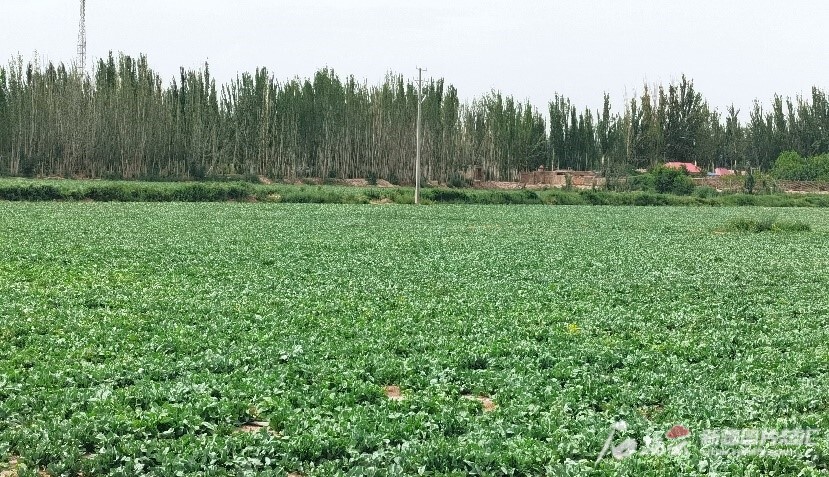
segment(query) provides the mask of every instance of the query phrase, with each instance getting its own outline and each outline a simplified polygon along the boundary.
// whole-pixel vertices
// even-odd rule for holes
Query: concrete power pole
[[[416,132],[416,146],[415,187],[415,204],[420,204],[420,186],[421,174],[420,170],[421,156],[421,142],[422,144],[421,133],[422,103],[423,102],[422,91],[422,72],[427,70],[417,66],[418,74],[418,91],[417,119]]]
[[[86,63],[87,51],[86,29],[85,24],[85,8],[86,0],[81,0],[80,5],[80,15],[79,30],[77,50],[78,58],[78,64],[77,66],[80,72],[84,72]]]

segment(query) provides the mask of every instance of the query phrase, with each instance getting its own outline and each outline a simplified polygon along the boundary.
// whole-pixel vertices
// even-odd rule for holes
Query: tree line
[[[0,71],[0,175],[141,179],[196,179],[234,175],[264,176],[275,179],[379,177],[398,184],[414,182],[416,86],[401,75],[389,74],[378,86],[322,68],[312,78],[278,81],[265,67],[218,86],[206,63],[200,70],[184,70],[167,85],[149,65],[146,57],[108,55],[86,75],[66,65],[16,59]],[[647,87],[616,112],[606,94],[601,111],[580,108],[558,93],[548,105],[547,119],[533,105],[495,91],[469,102],[461,102],[456,88],[440,79],[425,83],[423,109],[423,179],[449,182],[472,166],[480,167],[488,180],[514,180],[519,171],[545,167],[624,173],[635,168],[649,168],[666,161],[696,162],[703,168],[721,167],[770,169],[781,152],[794,151],[805,157],[829,153],[829,102],[824,91],[814,88],[811,97],[791,99],[776,96],[768,109],[756,101],[747,123],[740,122],[738,110],[730,106],[724,114],[710,107],[687,77],[666,86]]]

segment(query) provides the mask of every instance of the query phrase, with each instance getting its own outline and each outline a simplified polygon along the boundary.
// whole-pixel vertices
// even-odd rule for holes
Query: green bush
[[[802,199],[806,206],[819,207],[829,207],[829,195],[809,195],[802,198]]]
[[[689,176],[687,171],[683,168],[671,168],[659,166],[651,172],[654,178],[654,188],[657,193],[670,193],[678,195],[688,195],[692,193],[694,189],[694,185],[693,181]]]
[[[109,186],[103,185],[101,186],[91,186],[85,190],[83,198],[96,201],[130,201],[129,195],[125,192],[126,186]]]
[[[535,191],[525,189],[520,191],[512,191],[504,193],[504,203],[509,204],[540,204],[543,202]]]
[[[447,185],[452,188],[467,188],[471,186],[471,182],[467,178],[460,174],[455,173],[451,176]]]
[[[55,186],[34,184],[20,187],[12,185],[0,187],[0,200],[17,201],[45,201],[60,200],[64,198],[64,194]]]
[[[656,191],[655,187],[654,176],[649,173],[645,174],[635,175],[629,177],[627,182],[630,190],[649,191]]]
[[[787,151],[780,154],[776,160],[771,172],[772,176],[778,179],[802,181],[829,181],[829,154],[825,154],[806,158],[802,157],[799,153],[792,151]]]
[[[757,205],[756,203],[758,199],[754,196],[749,195],[741,193],[734,194],[726,194],[721,197],[723,205],[730,206],[750,206]]]
[[[423,198],[431,200],[435,202],[452,203],[466,203],[470,202],[469,198],[465,191],[452,189],[434,188],[435,189],[422,190],[421,195]]]
[[[735,218],[728,221],[723,228],[725,231],[757,233],[764,232],[807,232],[812,230],[810,225],[800,221],[782,221],[777,219],[776,215],[769,215],[759,218]]]
[[[702,186],[696,188],[693,192],[693,196],[701,198],[712,198],[718,196],[717,190],[712,187],[708,186]]]
[[[756,184],[756,180],[753,173],[749,171],[745,178],[744,187],[746,194],[753,194],[755,185]]]
[[[373,186],[377,185],[378,176],[375,172],[371,171],[366,176],[366,180],[368,184]]]
[[[133,182],[26,180],[0,180],[0,200],[15,201],[75,201],[80,200],[142,202],[165,202],[169,201],[190,202],[249,201],[304,203],[363,203],[384,199],[400,204],[411,204],[414,200],[414,189],[405,187],[383,188],[342,187],[326,185],[300,186],[279,184],[267,185],[238,182],[165,182],[161,183]],[[560,189],[530,190],[499,190],[432,188],[422,190],[423,203],[518,204],[629,206],[656,206],[660,205],[683,206],[743,206],[750,205],[768,207],[829,207],[829,196],[778,194],[753,195],[741,193],[714,194],[706,188],[700,188],[691,195],[660,194],[653,191],[618,192],[603,190],[568,191]]]
[[[553,190],[543,191],[537,193],[542,203],[550,205],[585,205],[586,203],[580,194],[575,192],[564,191],[555,189]]]
[[[664,195],[645,192],[634,195],[634,205],[641,206],[655,206],[666,205],[667,201]]]

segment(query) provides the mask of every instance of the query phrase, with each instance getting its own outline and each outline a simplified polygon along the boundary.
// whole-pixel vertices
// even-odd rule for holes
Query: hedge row
[[[70,181],[54,183],[12,181],[0,183],[0,200],[13,201],[68,201],[189,202],[252,201],[302,203],[368,203],[376,201],[399,203],[413,203],[413,190],[409,188],[369,188],[332,186],[256,185],[245,182],[215,183],[146,183],[113,182],[95,183]],[[422,190],[423,203],[484,204],[610,205],[641,206],[756,206],[779,207],[829,207],[829,195],[796,195],[774,194],[767,195],[721,194],[683,196],[640,191],[628,192],[617,192],[593,190],[569,191],[555,189],[543,190],[490,190],[430,188]]]
[[[145,184],[115,183],[77,187],[66,187],[50,184],[26,184],[22,183],[0,184],[0,200],[17,201],[53,201],[57,200],[76,201],[85,200],[104,201],[139,202],[214,202],[236,200],[248,200],[255,197],[254,185],[238,182],[240,183],[186,183],[173,185],[163,184]]]

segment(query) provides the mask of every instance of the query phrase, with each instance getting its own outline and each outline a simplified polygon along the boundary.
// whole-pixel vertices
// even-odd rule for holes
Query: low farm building
[[[564,187],[568,185],[581,188],[588,187],[600,186],[604,185],[604,178],[599,176],[596,172],[590,171],[556,170],[545,170],[543,166],[536,171],[522,172],[520,174],[519,182],[526,185],[546,185],[554,187]]]
[[[725,168],[715,168],[713,176],[720,176],[735,175],[735,173],[733,170]]]
[[[667,162],[664,166],[668,168],[672,168],[676,169],[685,168],[688,173],[693,174],[699,174],[703,171],[695,164],[693,163],[683,162]]]

